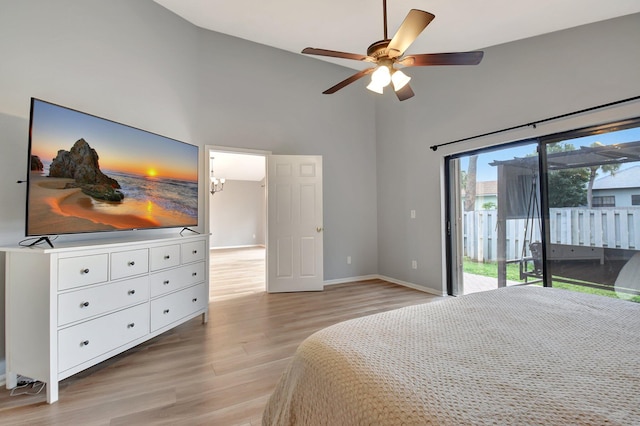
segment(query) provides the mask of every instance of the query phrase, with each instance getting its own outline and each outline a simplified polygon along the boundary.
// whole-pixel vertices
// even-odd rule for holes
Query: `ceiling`
[[[371,43],[383,39],[382,0],[327,0],[308,2],[297,0],[237,0],[233,1],[211,0],[153,0],[199,27],[222,33],[296,53],[307,47],[311,47],[363,54]],[[388,0],[388,36],[392,37],[410,9],[420,9],[434,14],[436,18],[406,52],[410,53],[436,53],[474,50],[607,19],[640,12],[640,0],[634,0],[395,0]],[[320,57],[315,58],[358,69],[370,66],[357,61]]]

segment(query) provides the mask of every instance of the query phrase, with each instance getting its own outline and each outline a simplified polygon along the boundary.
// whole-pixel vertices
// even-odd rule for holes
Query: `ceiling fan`
[[[483,57],[483,51],[448,53],[422,54],[403,56],[406,50],[426,27],[435,17],[432,13],[415,9],[411,9],[393,38],[389,39],[387,35],[387,15],[386,0],[383,1],[384,39],[373,43],[369,46],[365,55],[307,47],[301,51],[306,54],[364,61],[378,65],[373,68],[368,68],[358,72],[323,92],[325,94],[332,94],[367,75],[372,74],[368,89],[382,95],[384,87],[391,83],[399,100],[402,101],[413,97],[414,93],[408,83],[411,78],[393,66],[397,64],[405,67],[420,66],[453,65],[477,65]]]

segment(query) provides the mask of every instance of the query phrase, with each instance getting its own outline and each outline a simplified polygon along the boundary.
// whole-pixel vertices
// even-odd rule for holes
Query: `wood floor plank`
[[[44,391],[38,395],[10,396],[8,390],[0,389],[0,424],[23,425],[127,425],[135,424],[156,425],[260,425],[262,410],[278,379],[300,342],[316,331],[340,321],[439,299],[431,295],[379,280],[372,280],[329,286],[322,292],[273,294],[265,293],[264,248],[213,250],[211,254],[210,320],[205,326],[196,318],[126,352],[62,381],[60,385],[60,401],[48,406]]]

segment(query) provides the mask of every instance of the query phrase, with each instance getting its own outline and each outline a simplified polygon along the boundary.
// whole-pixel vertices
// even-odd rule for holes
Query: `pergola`
[[[540,170],[539,160],[538,156],[531,156],[499,161],[493,161],[490,165],[497,167],[497,221],[496,225],[497,235],[498,269],[498,287],[506,287],[506,266],[508,261],[505,257],[506,249],[506,223],[508,219],[522,218],[533,219],[532,203],[540,204],[540,191],[537,178]],[[580,147],[572,151],[554,152],[546,155],[546,168],[551,171],[592,167],[640,161],[640,140],[620,144],[586,147]],[[530,193],[524,193],[528,188]]]

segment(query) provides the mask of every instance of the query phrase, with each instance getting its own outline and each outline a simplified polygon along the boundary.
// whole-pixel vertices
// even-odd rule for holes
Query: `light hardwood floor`
[[[61,382],[59,402],[51,405],[46,404],[44,394],[32,396],[10,396],[6,389],[0,389],[0,424],[49,425],[141,425],[156,424],[179,425],[260,425],[263,408],[280,375],[300,342],[315,331],[340,321],[438,299],[425,293],[377,280],[329,286],[324,292],[305,293],[269,294],[264,292],[264,260],[264,250],[211,251],[212,284],[209,322],[204,326],[198,317],[141,345]],[[236,263],[240,268],[224,266]]]

